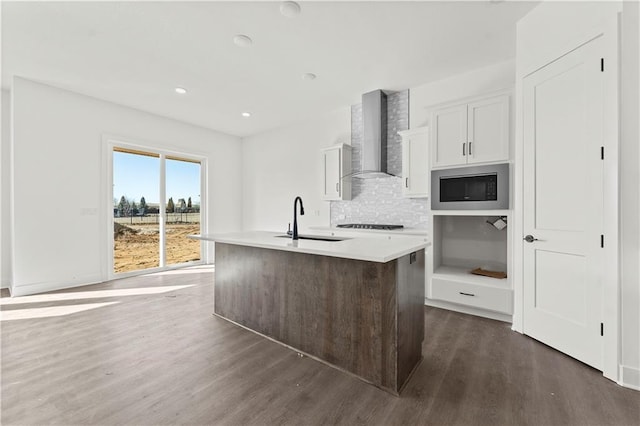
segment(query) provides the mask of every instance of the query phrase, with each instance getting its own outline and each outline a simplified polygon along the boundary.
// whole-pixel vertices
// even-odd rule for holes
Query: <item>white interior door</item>
[[[523,319],[524,333],[598,369],[602,369],[603,351],[601,333],[601,286],[603,266],[603,250],[600,245],[603,226],[603,165],[600,149],[603,144],[603,75],[600,68],[601,39],[596,39],[563,56],[523,79],[524,133],[524,234],[538,239],[530,242],[524,241],[524,302]]]

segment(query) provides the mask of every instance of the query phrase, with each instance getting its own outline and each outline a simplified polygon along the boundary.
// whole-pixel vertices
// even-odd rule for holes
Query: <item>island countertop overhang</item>
[[[426,238],[418,236],[354,237],[346,237],[341,241],[327,241],[301,240],[293,241],[289,238],[281,238],[282,233],[263,231],[248,231],[242,232],[195,235],[189,237],[206,241],[294,252],[367,261],[385,263],[419,250],[424,249],[430,245]]]

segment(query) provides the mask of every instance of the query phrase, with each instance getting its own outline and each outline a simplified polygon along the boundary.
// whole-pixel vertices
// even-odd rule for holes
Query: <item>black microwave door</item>
[[[464,201],[466,194],[466,187],[465,178],[441,178],[440,183],[440,202],[449,202]]]
[[[440,183],[440,202],[477,201],[493,201],[497,200],[497,193],[496,188],[497,180],[497,176],[493,175],[487,175],[483,176],[458,177],[452,178],[441,178]]]

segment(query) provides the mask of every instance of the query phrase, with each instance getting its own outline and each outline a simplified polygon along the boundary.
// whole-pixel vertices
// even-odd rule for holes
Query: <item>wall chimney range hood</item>
[[[360,172],[353,175],[357,178],[365,178],[386,177],[390,176],[387,172],[387,96],[380,90],[376,90],[362,95],[362,108],[363,134],[361,150],[361,160],[362,168]]]

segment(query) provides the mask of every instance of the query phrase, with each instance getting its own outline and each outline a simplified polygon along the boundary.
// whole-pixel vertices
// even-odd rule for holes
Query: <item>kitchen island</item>
[[[424,333],[424,250],[427,245],[426,238],[405,236],[380,238],[357,237],[338,240],[322,237],[329,241],[302,239],[293,241],[282,234],[267,232],[245,232],[228,234],[195,236],[200,239],[215,242],[215,266],[214,311],[216,315],[358,377],[397,396],[422,358],[421,350]]]

